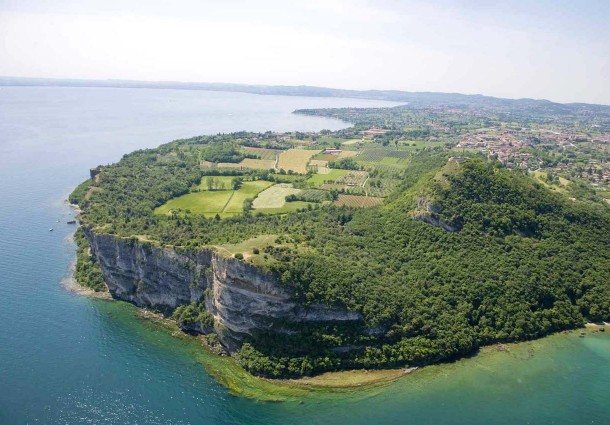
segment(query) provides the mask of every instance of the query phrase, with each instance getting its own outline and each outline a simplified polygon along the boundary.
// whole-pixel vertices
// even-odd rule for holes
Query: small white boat
[[[53,231],[53,228],[50,228],[49,231]]]

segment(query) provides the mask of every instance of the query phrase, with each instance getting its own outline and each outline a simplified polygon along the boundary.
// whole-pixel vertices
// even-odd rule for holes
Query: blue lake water
[[[116,161],[126,152],[189,136],[242,130],[267,131],[338,129],[347,125],[339,121],[290,114],[296,108],[351,106],[392,106],[387,102],[341,99],[287,97],[196,91],[74,88],[4,88],[0,88],[0,425],[29,424],[423,424],[610,424],[610,405],[606,400],[610,384],[610,336],[599,333],[582,338],[572,335],[560,335],[512,348],[509,352],[492,352],[448,365],[425,368],[379,391],[327,398],[313,397],[297,402],[267,403],[233,397],[210,377],[194,359],[192,344],[184,343],[134,317],[134,308],[123,303],[95,300],[72,294],[62,286],[74,257],[74,247],[69,238],[75,227],[65,224],[74,214],[63,202],[72,188],[87,177],[89,167]]]

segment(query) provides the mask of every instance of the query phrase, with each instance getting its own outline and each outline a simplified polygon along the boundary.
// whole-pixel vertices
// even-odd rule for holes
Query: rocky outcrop
[[[449,232],[455,232],[459,230],[459,228],[442,221],[439,216],[440,209],[431,201],[427,197],[421,196],[416,198],[417,204],[417,209],[412,213],[412,217],[417,220],[419,220],[434,226],[439,227]]]
[[[181,305],[204,301],[206,309],[215,318],[215,330],[228,352],[237,350],[245,338],[255,339],[260,331],[284,333],[294,332],[294,324],[306,322],[359,322],[363,319],[359,313],[324,305],[303,306],[295,301],[291,290],[278,282],[275,276],[237,259],[224,257],[211,250],[192,251],[158,247],[136,239],[119,238],[112,235],[98,234],[90,229],[83,228],[90,244],[93,256],[99,263],[109,290],[114,298],[128,301],[142,307],[151,307],[168,314]]]

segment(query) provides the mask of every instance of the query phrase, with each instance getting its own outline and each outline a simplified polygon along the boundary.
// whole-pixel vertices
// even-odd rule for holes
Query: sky
[[[281,85],[310,85],[350,89],[383,89],[453,92],[513,98],[543,98],[561,102],[582,102],[610,104],[610,0],[506,0],[501,2],[477,0],[269,0],[173,0],[0,0],[0,76],[235,83]]]

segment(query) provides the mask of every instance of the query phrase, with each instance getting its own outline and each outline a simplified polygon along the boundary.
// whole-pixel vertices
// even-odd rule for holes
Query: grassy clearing
[[[298,194],[302,190],[293,188],[290,184],[282,184],[277,184],[270,187],[259,193],[257,198],[253,201],[253,207],[255,210],[266,209],[274,209],[281,208],[286,204],[285,197],[292,194]]]
[[[210,181],[214,182],[218,186],[212,189],[223,190],[232,190],[232,184],[234,177],[232,176],[204,176],[199,185],[195,188],[198,190],[205,191],[209,191],[209,185]]]
[[[186,194],[170,200],[163,205],[154,210],[154,214],[165,215],[176,210],[190,210],[191,213],[204,215],[209,218],[214,217],[218,214],[222,218],[229,217],[243,212],[243,205],[245,200],[249,198],[253,198],[260,192],[273,184],[267,181],[249,181],[243,182],[242,186],[238,191],[232,190],[232,186],[234,177],[230,176],[206,176],[196,188],[197,192]],[[214,182],[215,187],[220,189],[214,190],[209,190],[208,182]]]
[[[255,209],[254,211],[255,213],[270,214],[283,214],[300,210],[308,207],[309,206],[313,206],[317,205],[313,203],[301,201],[296,201],[294,202],[286,202],[282,207],[276,208],[269,208]]]
[[[373,197],[365,196],[347,195],[341,194],[335,202],[335,205],[339,206],[343,206],[343,205],[352,207],[363,208],[372,207],[383,203],[384,198]]]
[[[223,190],[221,191],[206,191],[186,194],[170,200],[163,205],[155,209],[154,214],[167,215],[172,211],[179,210],[189,210],[195,214],[201,214],[207,217],[214,217],[217,213],[221,213],[234,191]]]
[[[563,193],[567,193],[567,187],[570,182],[566,178],[559,177],[559,184],[550,184],[546,179],[547,173],[542,171],[533,171],[532,173],[535,178],[541,183],[548,188],[556,192]]]
[[[348,170],[334,169],[329,169],[330,171],[326,174],[315,174],[305,181],[313,186],[318,187],[325,183],[331,183],[335,181],[348,173]]]
[[[274,245],[278,235],[262,235],[234,244],[224,244],[215,247],[222,253],[232,256],[238,253],[242,253],[246,259],[253,254],[255,247],[261,251],[267,246]]]
[[[312,157],[320,152],[319,150],[290,149],[289,149],[280,153],[277,168],[302,174],[307,173],[307,165]]]
[[[254,198],[262,191],[272,185],[272,182],[262,181],[253,181],[243,182],[242,186],[237,192],[236,190],[230,200],[222,212],[225,213],[242,213],[244,201],[249,198]]]

